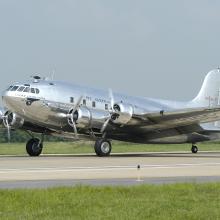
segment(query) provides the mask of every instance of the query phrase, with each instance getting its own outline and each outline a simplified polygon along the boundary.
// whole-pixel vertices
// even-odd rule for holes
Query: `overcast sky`
[[[206,73],[210,70],[220,65],[220,1],[214,0],[169,0],[163,1],[131,0],[12,0],[0,0],[0,87],[2,91],[10,82],[27,79],[34,74],[49,76],[55,71],[55,78],[100,88],[106,88],[111,87],[113,90],[135,95],[168,99],[187,100],[192,98],[197,94]]]

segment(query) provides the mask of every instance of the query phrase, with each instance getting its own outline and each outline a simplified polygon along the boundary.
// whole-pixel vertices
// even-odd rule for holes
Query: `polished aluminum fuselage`
[[[24,118],[24,121],[52,131],[57,134],[61,134],[67,133],[74,138],[72,127],[67,123],[67,116],[69,112],[75,105],[82,95],[84,100],[86,100],[86,108],[95,109],[101,111],[107,116],[111,110],[111,101],[108,90],[95,89],[77,85],[66,82],[42,80],[40,80],[36,82],[17,83],[13,85],[21,86],[28,83],[32,87],[40,90],[39,94],[26,93],[17,91],[5,91],[3,95],[3,103],[5,108],[12,112],[17,113],[20,117]],[[179,134],[178,131],[172,129],[168,129],[161,131],[152,132],[148,129],[143,128],[137,128],[138,132],[134,132],[135,127],[133,126],[122,135],[120,133],[108,132],[109,138],[126,141],[142,143],[180,143],[189,142],[189,134]],[[139,115],[155,112],[168,111],[181,109],[192,108],[194,104],[193,102],[180,102],[147,98],[129,96],[113,92],[115,103],[126,103],[133,106],[134,114]],[[78,130],[83,135],[89,136],[87,132]],[[27,105],[27,100],[32,100],[31,105]],[[95,101],[95,107],[92,105]],[[105,108],[107,104],[108,109]]]

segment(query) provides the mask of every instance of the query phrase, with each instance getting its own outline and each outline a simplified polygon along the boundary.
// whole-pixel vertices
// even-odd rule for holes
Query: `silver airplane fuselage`
[[[113,93],[108,90],[95,89],[77,85],[67,82],[45,80],[38,78],[22,83],[16,83],[4,92],[2,96],[4,106],[6,110],[14,114],[12,127],[53,135],[65,136],[75,139],[74,133],[78,133],[80,137],[96,139],[102,137],[106,138],[137,143],[193,143],[215,139],[219,139],[219,132],[211,132],[203,129],[201,124],[219,120],[220,116],[218,112],[206,113],[214,106],[218,106],[216,92],[211,88],[206,89],[207,85],[213,85],[219,75],[219,70],[214,70],[207,75],[202,88],[197,98],[189,102],[181,102],[129,96],[117,93]],[[207,95],[209,93],[215,97],[208,100]],[[205,108],[207,109],[197,110],[199,108]],[[219,111],[216,108],[212,111]],[[187,112],[191,114],[186,115]]]

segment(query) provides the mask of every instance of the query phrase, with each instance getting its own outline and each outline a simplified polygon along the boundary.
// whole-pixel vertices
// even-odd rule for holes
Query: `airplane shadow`
[[[118,153],[120,154],[115,153],[108,157],[98,157],[94,154],[82,154],[78,155],[72,154],[62,154],[64,155],[55,154],[51,155],[47,154],[43,154],[39,157],[30,157],[27,155],[0,155],[0,159],[3,158],[28,158],[32,159],[43,158],[94,158],[101,159],[120,158],[142,158],[146,157],[151,158],[219,158],[220,160],[220,152],[198,152],[197,154],[187,153],[167,152],[169,153],[163,152],[165,153],[158,152],[160,153],[148,153],[142,152],[144,153],[124,153],[126,154]]]
[[[199,153],[195,154],[189,153],[151,153],[135,154],[117,155],[111,155],[111,157],[119,157],[124,158],[141,157],[158,158],[219,158],[220,160],[220,152],[214,153],[216,152],[211,152],[207,153]]]

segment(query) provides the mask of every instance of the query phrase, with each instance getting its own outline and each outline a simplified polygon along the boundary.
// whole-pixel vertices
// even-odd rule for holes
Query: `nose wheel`
[[[198,151],[198,147],[194,145],[193,144],[191,149],[192,153],[197,153]]]
[[[105,157],[110,155],[112,147],[111,146],[111,142],[109,140],[103,139],[98,139],[95,144],[94,149],[97,156],[101,157]]]
[[[29,140],[26,145],[26,150],[29,155],[30,156],[35,157],[40,155],[42,151],[43,147],[43,144],[41,140],[37,138],[33,138]]]

